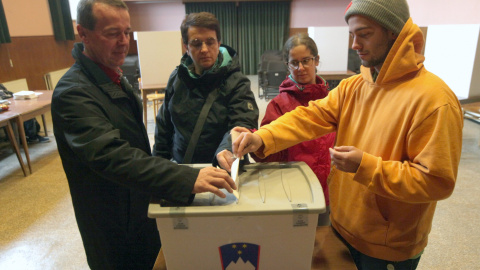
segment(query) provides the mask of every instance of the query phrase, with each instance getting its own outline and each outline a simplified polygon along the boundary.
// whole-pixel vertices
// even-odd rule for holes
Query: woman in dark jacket
[[[216,156],[222,151],[227,150],[232,158],[231,147],[230,130],[236,126],[246,127],[250,129],[258,127],[258,110],[249,80],[240,70],[237,53],[232,48],[220,44],[219,22],[212,13],[200,12],[187,15],[181,26],[183,42],[186,52],[181,60],[181,64],[173,71],[167,84],[164,103],[157,116],[155,139],[153,154],[162,157],[173,160],[178,163],[211,163],[215,166],[219,164]],[[218,91],[209,110],[190,159],[185,160],[185,155],[195,127],[205,103],[211,93]]]

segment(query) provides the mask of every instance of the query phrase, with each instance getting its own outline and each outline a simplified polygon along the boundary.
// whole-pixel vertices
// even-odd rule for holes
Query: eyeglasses
[[[312,65],[312,61],[317,57],[308,57],[310,58],[305,58],[300,61],[294,60],[292,60],[286,63],[287,64],[289,68],[294,69],[298,69],[300,64],[301,63],[304,68],[306,68]]]
[[[210,48],[215,46],[215,45],[219,43],[217,43],[217,39],[213,38],[209,38],[205,41],[203,41],[198,39],[194,39],[190,41],[189,40],[189,45],[197,49],[201,49],[204,43],[205,43],[206,46]]]

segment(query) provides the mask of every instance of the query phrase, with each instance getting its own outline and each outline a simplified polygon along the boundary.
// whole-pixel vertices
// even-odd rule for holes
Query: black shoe
[[[27,136],[26,138],[27,144],[34,144],[39,142],[39,140],[35,137],[31,137]]]
[[[28,144],[43,143],[50,142],[50,139],[48,137],[44,137],[37,135],[37,136],[33,138],[27,137],[27,142]]]
[[[50,142],[50,139],[48,137],[44,137],[37,135],[38,142],[41,143],[45,143]]]

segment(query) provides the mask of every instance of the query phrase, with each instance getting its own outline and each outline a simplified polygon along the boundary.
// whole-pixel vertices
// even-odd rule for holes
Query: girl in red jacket
[[[309,101],[318,99],[322,99],[328,95],[327,84],[325,80],[316,74],[316,67],[319,63],[318,49],[314,41],[305,33],[299,33],[289,38],[284,45],[283,53],[284,59],[287,63],[290,74],[282,83],[279,88],[279,94],[268,104],[265,115],[261,123],[261,126],[268,124],[284,114],[294,109],[298,106],[307,106]],[[330,172],[330,167],[331,161],[328,149],[334,145],[335,133],[330,133],[314,140],[304,142],[269,156],[264,159],[260,159],[252,154],[252,157],[259,162],[271,162],[304,161],[313,170],[320,182],[323,190],[327,207],[327,213],[319,215],[319,225],[329,225],[329,195],[328,191],[327,178]]]

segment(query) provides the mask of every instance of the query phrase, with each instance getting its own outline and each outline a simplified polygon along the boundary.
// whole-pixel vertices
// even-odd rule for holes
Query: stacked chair
[[[142,94],[140,92],[139,86],[138,79],[140,77],[139,66],[139,60],[137,55],[130,55],[125,58],[124,64],[120,67],[123,72],[123,74],[126,78],[133,88],[136,94],[138,95]]]
[[[287,67],[283,61],[282,54],[281,50],[267,50],[262,54],[258,72],[258,94],[260,98],[264,97],[267,101],[279,94],[279,87],[281,83],[286,77],[288,73]]]

